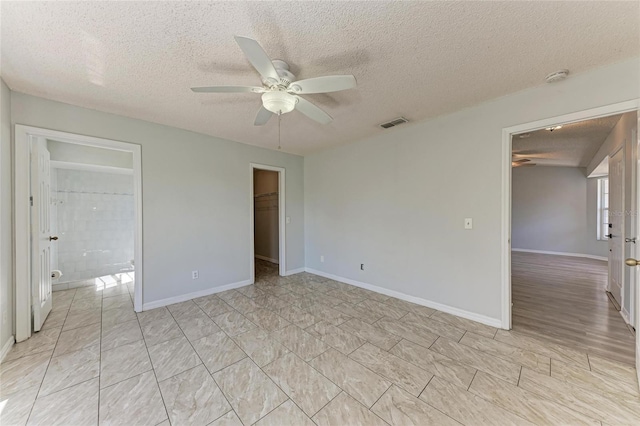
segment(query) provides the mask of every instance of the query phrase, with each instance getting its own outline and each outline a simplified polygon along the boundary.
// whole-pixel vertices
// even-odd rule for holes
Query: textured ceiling
[[[514,159],[528,158],[533,163],[544,166],[558,166],[587,167],[593,157],[618,121],[622,115],[614,115],[612,116],[563,125],[562,128],[551,131],[545,129],[521,135],[528,137],[523,138],[519,135],[514,135],[512,145]]]
[[[542,83],[545,74],[563,67],[575,73],[640,54],[639,2],[320,2],[1,2],[2,76],[13,90],[99,110],[147,120],[272,149],[277,146],[277,119],[257,129],[252,124],[261,102],[257,94],[193,94],[189,87],[221,84],[254,85],[261,81],[233,40],[233,34],[256,38],[273,58],[286,59],[299,79],[331,74],[355,74],[359,89],[327,95],[310,95],[306,98],[325,109],[335,119],[330,125],[318,125],[296,111],[282,117],[283,151],[304,154],[383,132],[377,124],[401,116],[417,122]]]

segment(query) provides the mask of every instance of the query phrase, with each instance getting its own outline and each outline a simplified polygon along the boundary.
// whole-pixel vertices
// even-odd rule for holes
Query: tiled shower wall
[[[54,284],[84,280],[121,272],[133,270],[132,262],[134,254],[134,212],[133,175],[61,169],[52,169],[52,190],[53,218],[59,241],[52,243],[57,247],[52,253],[52,269],[60,269],[64,275],[58,280],[54,280]]]

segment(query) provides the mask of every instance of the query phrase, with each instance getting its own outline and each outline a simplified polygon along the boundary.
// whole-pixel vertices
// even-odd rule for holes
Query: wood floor
[[[633,365],[635,357],[634,346],[635,337],[609,299],[604,289],[607,281],[607,262],[591,259],[517,252],[512,252],[512,276],[513,330],[525,332],[553,342],[573,346],[586,352]]]

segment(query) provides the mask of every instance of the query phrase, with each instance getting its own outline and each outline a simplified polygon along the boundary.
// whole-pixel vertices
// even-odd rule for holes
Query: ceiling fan
[[[531,159],[518,159],[512,158],[512,166],[513,168],[518,167],[529,167],[536,166],[536,163],[530,163]]]
[[[261,76],[262,86],[228,86],[194,87],[190,90],[200,93],[235,93],[248,92],[262,94],[262,105],[254,121],[254,125],[259,126],[266,124],[273,114],[280,115],[296,109],[312,119],[322,124],[326,124],[332,121],[332,117],[324,111],[299,95],[335,92],[355,88],[357,79],[352,75],[337,75],[312,78],[296,81],[295,76],[289,70],[289,65],[281,60],[271,60],[264,50],[257,41],[246,37],[233,36],[249,61]]]

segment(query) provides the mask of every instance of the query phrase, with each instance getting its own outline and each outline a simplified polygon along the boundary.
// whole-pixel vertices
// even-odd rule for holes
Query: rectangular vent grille
[[[405,117],[400,117],[385,123],[380,124],[380,127],[386,129],[400,125],[404,123],[407,123],[408,121]]]

